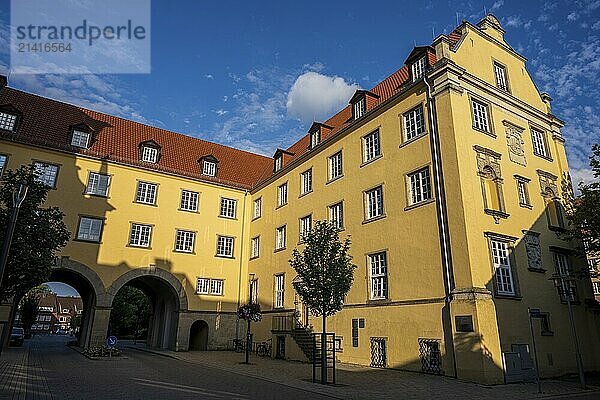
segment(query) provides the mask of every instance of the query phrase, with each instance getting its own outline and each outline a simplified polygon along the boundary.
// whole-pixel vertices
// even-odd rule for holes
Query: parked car
[[[24,341],[24,329],[20,327],[13,327],[12,330],[10,338],[10,344],[12,344],[16,346],[22,346]]]

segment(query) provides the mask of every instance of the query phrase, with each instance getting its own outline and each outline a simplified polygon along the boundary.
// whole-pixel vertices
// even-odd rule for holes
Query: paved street
[[[341,364],[338,373],[338,386],[325,386],[308,382],[312,368],[306,364],[252,357],[252,365],[242,365],[243,354],[228,352],[193,352],[181,353],[125,348],[126,358],[111,360],[90,360],[64,345],[68,337],[47,336],[33,338],[22,348],[12,348],[1,355],[0,362],[0,399],[199,399],[231,399],[332,399],[421,399],[425,398],[464,399],[478,398],[510,400],[538,398],[575,399],[600,399],[600,392],[593,390],[581,392],[576,383],[551,380],[543,381],[544,393],[538,396],[535,384],[521,384],[486,386],[468,383],[449,378],[392,370],[380,370]]]

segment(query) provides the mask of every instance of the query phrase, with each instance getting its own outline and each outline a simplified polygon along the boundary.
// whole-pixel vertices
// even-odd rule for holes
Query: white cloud
[[[214,79],[214,76],[211,74],[206,74],[205,73],[204,78],[209,79]]]
[[[571,12],[571,13],[567,15],[567,19],[570,21],[574,21],[578,19],[578,14],[575,12]]]
[[[298,119],[305,123],[317,120],[321,121],[343,108],[356,90],[360,89],[360,85],[347,83],[344,79],[338,76],[329,76],[311,71],[303,74],[298,77],[290,89],[287,99],[286,106],[288,115]]]
[[[580,183],[588,184],[596,180],[594,176],[594,172],[589,168],[573,169],[573,167],[570,171],[571,178],[574,190],[575,190],[576,194],[580,193],[578,188]]]
[[[494,11],[499,9],[500,8],[504,5],[504,0],[497,0],[497,1],[493,3],[492,8],[491,6],[490,11]]]
[[[509,27],[516,27],[516,28],[520,27],[523,23],[521,19],[521,17],[514,15],[506,18],[506,22],[505,25]]]
[[[219,109],[217,110],[213,110],[213,112],[220,116],[226,115],[228,112],[227,110]]]

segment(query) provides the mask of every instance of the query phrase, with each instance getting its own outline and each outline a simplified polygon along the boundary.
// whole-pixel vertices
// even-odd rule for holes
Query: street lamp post
[[[18,216],[19,210],[27,194],[28,188],[27,182],[23,180],[19,185],[18,190],[13,189],[12,198],[12,207],[10,219],[7,226],[5,236],[0,255],[0,289],[2,286],[2,282],[8,259],[9,252]]]
[[[558,273],[549,278],[554,281],[554,284],[558,291],[560,296],[564,294],[567,304],[572,336],[576,354],[576,361],[580,382],[583,389],[585,389],[586,385],[583,364],[582,359],[573,312],[572,305],[572,297],[576,285],[575,278],[564,274]]]

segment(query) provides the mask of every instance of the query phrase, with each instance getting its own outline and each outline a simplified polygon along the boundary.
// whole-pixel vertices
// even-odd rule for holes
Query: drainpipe
[[[452,320],[450,312],[451,293],[455,285],[452,266],[450,236],[448,225],[448,216],[443,183],[443,172],[441,162],[441,156],[440,139],[437,121],[437,112],[431,86],[425,74],[423,80],[427,88],[427,102],[429,110],[430,140],[432,159],[433,180],[435,188],[436,209],[440,239],[445,288],[445,304],[446,311],[442,313],[442,323],[447,329],[447,334],[446,343],[450,339],[450,346],[446,346],[446,350],[451,349],[452,355],[454,373],[454,377],[457,377],[456,358],[455,360]]]
[[[242,222],[240,244],[240,256],[239,265],[238,288],[237,302],[236,315],[236,325],[235,334],[236,344],[239,339],[239,318],[237,315],[237,311],[241,304],[242,273],[243,267],[244,247],[244,235],[246,208],[246,203],[248,192],[249,191],[245,190],[244,195],[243,207],[242,216]]]

